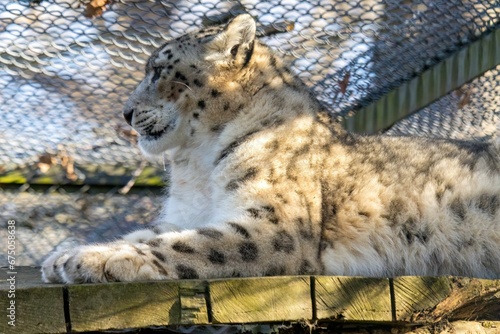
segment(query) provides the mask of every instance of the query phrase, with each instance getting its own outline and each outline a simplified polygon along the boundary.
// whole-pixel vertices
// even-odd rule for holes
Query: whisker
[[[187,84],[177,81],[171,81],[171,82],[183,85],[188,88],[188,89],[192,91],[192,88],[187,85]]]

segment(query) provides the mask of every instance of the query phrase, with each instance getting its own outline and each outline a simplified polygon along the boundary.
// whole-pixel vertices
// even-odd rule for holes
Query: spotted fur
[[[498,144],[477,143],[418,138],[352,135],[329,118],[315,98],[270,49],[255,39],[255,23],[249,15],[240,15],[226,26],[207,29],[168,42],[153,53],[147,64],[145,77],[131,96],[125,107],[125,118],[140,134],[139,145],[145,154],[151,156],[165,154],[170,162],[170,189],[156,231],[137,232],[121,241],[56,251],[43,264],[43,279],[48,282],[93,282],[273,275],[315,274],[385,276],[406,275],[457,275],[500,278],[500,169]]]

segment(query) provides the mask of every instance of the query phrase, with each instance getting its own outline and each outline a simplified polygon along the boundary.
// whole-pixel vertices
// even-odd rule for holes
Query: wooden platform
[[[449,277],[420,277],[374,278],[319,276],[297,276],[229,279],[166,281],[123,283],[73,285],[41,284],[39,268],[29,267],[18,267],[15,274],[9,274],[7,268],[2,268],[0,308],[3,314],[0,323],[0,333],[63,333],[173,325],[267,323],[287,321],[322,321],[397,324],[427,324],[445,320],[471,320],[500,321],[500,280],[491,280]],[[15,316],[15,327],[10,326],[6,317],[9,313]],[[8,310],[13,300],[16,309],[12,312]],[[9,298],[15,287],[15,297]]]

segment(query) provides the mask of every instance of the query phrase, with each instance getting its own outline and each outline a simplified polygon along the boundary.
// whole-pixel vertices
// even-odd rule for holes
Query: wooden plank
[[[450,320],[483,320],[496,321],[500,320],[500,280],[475,279],[455,277],[399,277],[394,280],[395,299],[397,320],[415,323],[424,323],[437,322],[443,319]]]
[[[63,290],[63,286],[51,284],[43,284],[41,281],[41,276],[39,268],[31,267],[19,267],[13,270],[14,274],[10,274],[6,268],[2,268],[2,273],[6,273],[0,278],[0,306],[2,317],[0,323],[0,333],[66,333],[66,326],[64,313]],[[8,325],[13,319],[15,326]]]
[[[134,173],[138,170],[136,166],[112,165],[92,165],[88,164],[84,165],[74,164],[80,178],[73,180],[67,179],[65,169],[58,165],[54,165],[46,173],[41,173],[35,165],[23,166],[13,169],[0,171],[0,184],[22,184],[26,183],[44,185],[50,185],[54,184],[65,185],[70,185],[115,186],[123,186],[127,184]],[[164,186],[164,171],[152,166],[146,166],[137,177],[134,184],[137,186]]]
[[[181,324],[208,324],[209,322],[207,304],[206,296],[207,294],[208,285],[206,281],[180,281],[179,285],[180,305],[181,312],[180,321]]]
[[[352,323],[380,322],[397,325],[430,325],[441,321],[476,320],[493,323],[500,320],[500,280],[492,280],[449,277],[398,277],[393,279],[393,303],[396,307],[391,309],[391,295],[389,279],[320,276],[311,278],[302,276],[206,280],[190,280],[76,285],[45,284],[41,282],[39,268],[29,267],[18,267],[15,275],[16,327],[9,327],[7,321],[0,321],[0,333],[65,333],[67,329],[75,331],[101,331],[109,329],[142,328],[171,325],[264,323],[285,321],[316,320],[348,321]],[[11,288],[8,275],[0,278],[0,293],[5,297]],[[11,299],[1,297],[0,308],[7,311]]]
[[[109,329],[140,328],[151,326],[180,324],[180,311],[178,282],[166,281],[159,282],[142,282],[72,285],[68,285],[69,307],[72,331],[100,331]]]
[[[468,320],[473,318],[475,320],[485,320],[496,321],[500,320],[500,280],[474,279],[463,277],[455,277],[450,278],[452,286],[450,295],[436,306],[432,313],[433,317],[437,319]]]
[[[310,286],[310,278],[305,276],[291,277],[278,277],[250,278],[215,280],[209,282],[210,301],[212,313],[212,323],[238,324],[245,323],[284,321],[288,320],[297,321],[301,319],[313,319]]]
[[[391,306],[390,288],[388,279],[353,277],[338,277],[324,276],[315,278],[315,294],[317,318],[320,319],[354,321],[392,321]]]
[[[396,313],[396,319],[401,321],[410,322],[415,322],[417,317],[423,317],[421,312],[433,308],[450,294],[451,288],[450,280],[446,277],[398,277],[393,280],[394,284],[394,289]]]

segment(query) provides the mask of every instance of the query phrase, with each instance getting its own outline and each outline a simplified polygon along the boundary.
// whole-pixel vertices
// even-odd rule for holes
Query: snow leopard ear
[[[255,34],[256,36],[256,24],[253,18],[248,14],[243,14],[237,16],[225,27],[223,31],[216,36],[210,43],[209,48],[215,51],[217,51],[219,60],[224,60],[229,63],[241,65],[243,68],[249,62],[253,53]]]

